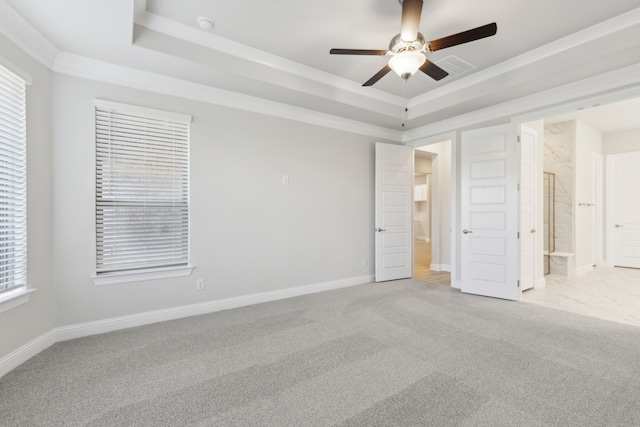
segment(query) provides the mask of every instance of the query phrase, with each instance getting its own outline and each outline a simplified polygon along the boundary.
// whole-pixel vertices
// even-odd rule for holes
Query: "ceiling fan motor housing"
[[[416,40],[412,41],[406,41],[401,39],[401,34],[398,34],[392,38],[389,47],[390,52],[394,54],[400,53],[406,51],[424,51],[428,49],[426,49],[424,36],[418,32]]]

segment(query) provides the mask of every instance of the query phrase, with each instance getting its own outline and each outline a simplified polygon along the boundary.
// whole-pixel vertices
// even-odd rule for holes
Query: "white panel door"
[[[520,173],[520,215],[519,219],[520,227],[520,287],[522,291],[532,288],[535,282],[535,250],[536,202],[535,179],[536,174],[535,167],[535,151],[537,139],[537,131],[523,126],[520,132],[520,148],[521,152]]]
[[[614,160],[615,164],[613,188],[614,194],[614,213],[613,218],[615,223],[614,234],[614,266],[640,268],[640,152],[634,152],[615,155]]]
[[[413,263],[412,228],[413,151],[410,147],[380,143],[376,143],[375,194],[375,281],[378,282],[412,277]]]
[[[518,191],[520,152],[517,140],[517,129],[515,125],[505,125],[475,130],[462,133],[461,148],[461,225],[463,229],[461,236],[461,291],[468,293],[519,301],[521,294],[518,284],[519,276],[518,213]]]

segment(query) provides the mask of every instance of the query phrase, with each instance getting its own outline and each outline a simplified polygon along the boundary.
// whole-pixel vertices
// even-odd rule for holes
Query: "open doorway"
[[[413,230],[414,238],[414,278],[442,284],[451,285],[451,241],[450,237],[451,219],[450,211],[451,207],[451,140],[447,140],[416,148],[414,154]]]
[[[415,163],[414,168],[413,219],[414,253],[414,278],[424,280],[428,277],[431,270],[432,256],[432,200],[433,196],[432,183],[432,153],[416,150],[414,158]]]
[[[629,157],[635,152],[640,152],[640,100],[635,99],[577,111],[535,122],[542,128],[542,137],[538,147],[541,164],[537,170],[540,189],[538,196],[538,211],[544,222],[537,228],[543,231],[539,237],[541,242],[539,255],[543,268],[541,272],[542,282],[536,289],[522,293],[524,301],[591,316],[640,325],[640,295],[635,284],[640,277],[640,270],[622,269],[615,259],[616,244],[614,238],[622,233],[626,224],[617,223],[619,217],[612,197],[619,192],[620,185],[615,183],[614,171],[620,172],[620,168],[613,165],[615,156]],[[631,228],[640,227],[640,207],[634,215],[627,215]],[[627,200],[627,206],[640,206],[640,192],[636,200]],[[634,165],[629,171],[637,169]]]

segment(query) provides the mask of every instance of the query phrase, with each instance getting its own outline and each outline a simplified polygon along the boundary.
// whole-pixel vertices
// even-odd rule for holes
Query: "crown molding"
[[[408,103],[411,110],[421,105],[433,102],[437,99],[482,83],[499,75],[510,72],[570,49],[577,47],[640,23],[640,7],[631,11],[602,22],[557,40],[490,67],[474,73],[469,76],[410,99]]]
[[[282,72],[312,80],[332,87],[400,107],[404,107],[406,100],[401,97],[373,88],[363,91],[361,85],[352,81],[269,53],[225,38],[209,32],[202,31],[145,11],[136,17],[134,24],[161,33],[214,50],[262,65],[267,66]]]
[[[53,68],[54,72],[90,80],[158,93],[202,102],[306,123],[368,136],[396,141],[400,141],[402,137],[402,132],[293,106],[205,85],[191,82],[176,78],[101,61],[61,51],[57,56]]]
[[[9,5],[4,0],[0,0],[0,33],[15,44],[27,54],[48,68],[52,69],[58,50],[58,49]]]
[[[497,120],[511,121],[516,119],[524,121],[540,119],[550,115],[566,113],[579,108],[589,107],[596,103],[606,103],[619,101],[640,96],[640,63],[612,71],[554,88],[485,108],[425,126],[404,132],[402,136],[402,142],[407,144],[420,139],[442,134],[475,125]]]

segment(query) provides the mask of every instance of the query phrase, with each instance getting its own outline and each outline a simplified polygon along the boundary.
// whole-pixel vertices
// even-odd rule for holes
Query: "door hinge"
[[[520,287],[520,282],[518,279],[517,283],[517,287]]]
[[[517,237],[519,240],[520,236],[520,232],[517,232]]]
[[[520,188],[520,184],[517,184],[517,191],[520,191],[521,187]]]
[[[519,134],[517,137],[517,142],[520,143],[521,141],[521,137]]]

